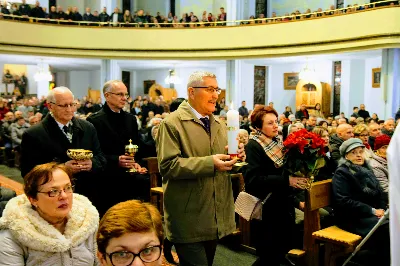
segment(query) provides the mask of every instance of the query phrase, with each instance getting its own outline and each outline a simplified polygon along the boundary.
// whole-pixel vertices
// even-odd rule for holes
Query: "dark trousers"
[[[210,241],[206,241],[194,243],[174,243],[179,259],[179,266],[212,266],[216,250],[217,244],[217,240],[212,240]]]
[[[104,215],[107,210],[118,203],[123,202],[129,200],[140,200],[145,202],[149,202],[150,198],[150,182],[148,174],[129,174],[124,172],[120,172],[115,174],[111,173],[107,173],[104,175],[100,176],[97,185],[97,189],[94,198],[93,203],[99,212],[100,216]]]

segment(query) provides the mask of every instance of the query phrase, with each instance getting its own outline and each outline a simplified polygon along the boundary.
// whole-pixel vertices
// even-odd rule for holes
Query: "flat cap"
[[[360,139],[356,138],[351,138],[343,142],[339,149],[341,156],[344,157],[345,155],[346,154],[352,150],[358,147],[365,147],[365,146]]]

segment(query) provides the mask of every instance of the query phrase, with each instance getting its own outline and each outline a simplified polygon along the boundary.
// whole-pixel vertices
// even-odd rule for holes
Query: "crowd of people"
[[[4,204],[3,216],[0,220],[0,260],[12,265],[36,265],[40,262],[61,265],[63,261],[76,265],[130,265],[136,260],[160,265],[162,249],[167,256],[173,244],[178,254],[180,265],[212,265],[218,240],[229,235],[236,229],[233,192],[229,174],[237,160],[227,155],[226,113],[228,109],[220,95],[216,76],[208,72],[198,71],[189,76],[187,99],[179,98],[167,103],[161,95],[153,99],[146,96],[130,97],[127,88],[122,81],[110,80],[103,85],[104,102],[86,97],[78,101],[67,87],[58,87],[50,91],[46,98],[4,99],[0,100],[1,136],[5,149],[18,154],[18,165],[24,178],[24,195],[14,197]],[[400,120],[400,108],[395,117],[382,121],[375,115],[371,116],[362,103],[347,119],[344,114],[335,117],[323,113],[320,103],[313,108],[301,105],[294,114],[289,106],[279,115],[271,102],[267,105],[256,105],[249,111],[244,100],[239,110],[241,127],[237,155],[249,164],[242,168],[247,192],[259,198],[264,198],[272,191],[272,196],[263,206],[263,221],[253,221],[251,226],[257,233],[256,247],[259,258],[254,265],[281,265],[287,252],[301,243],[298,225],[304,220],[304,185],[308,182],[307,178],[288,175],[284,170],[284,156],[282,142],[289,135],[303,128],[320,136],[325,140],[325,166],[315,177],[315,181],[332,178],[333,194],[332,206],[325,209],[325,221],[332,221],[341,228],[364,237],[372,228],[388,206],[389,179],[386,151],[396,126]],[[149,201],[150,182],[143,158],[157,157],[164,190],[164,229],[159,211],[152,205],[133,200]],[[366,247],[367,257],[357,258],[377,265],[389,265],[389,226],[385,223]],[[67,149],[83,149],[92,151],[93,158],[78,161],[68,157]],[[125,152],[125,146],[131,142],[139,148],[134,158]]]
[[[227,15],[223,6],[218,14],[214,14],[203,11],[202,15],[197,15],[193,12],[187,13],[183,13],[181,17],[170,12],[166,16],[158,12],[155,16],[141,9],[136,11],[126,10],[121,10],[117,7],[114,8],[113,13],[109,14],[105,6],[101,11],[96,10],[92,11],[90,7],[86,7],[84,13],[80,14],[77,7],[69,6],[65,12],[62,6],[51,6],[48,13],[46,7],[41,7],[38,0],[33,8],[25,2],[27,0],[22,0],[22,4],[18,5],[14,3],[9,10],[3,3],[0,7],[0,17],[25,21],[30,18],[39,18],[38,22],[47,23],[61,23],[65,25],[83,25],[90,26],[92,25],[134,27],[173,27],[177,28],[186,27],[195,27],[226,26]],[[312,18],[343,14],[347,14],[382,6],[392,6],[399,5],[399,0],[376,4],[374,3],[361,5],[355,4],[353,6],[349,5],[344,9],[338,9],[332,4],[325,12],[321,7],[314,11],[307,9],[303,14],[298,10],[291,13],[279,14],[272,12],[271,18],[266,18],[264,13],[260,13],[256,18],[253,14],[245,21],[241,22],[241,25],[260,24],[274,23],[308,19]]]
[[[286,12],[285,14],[277,14],[276,12],[272,12],[272,16],[270,18],[266,18],[265,14],[261,13],[256,17],[253,15],[250,16],[248,20],[241,24],[260,24],[275,23],[292,21],[309,19],[311,18],[326,17],[334,15],[349,14],[377,7],[384,6],[394,6],[399,5],[399,1],[387,1],[386,3],[382,3],[376,4],[373,3],[360,5],[356,4],[352,5],[348,5],[347,7],[342,9],[338,9],[332,4],[328,9],[324,10],[321,7],[313,11],[308,8],[303,14],[300,10],[296,10],[290,13]]]

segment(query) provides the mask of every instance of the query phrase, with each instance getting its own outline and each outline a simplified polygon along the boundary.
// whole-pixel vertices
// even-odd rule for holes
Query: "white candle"
[[[233,109],[231,103],[231,108],[227,113],[227,118],[228,138],[228,154],[233,155],[237,155],[238,145],[239,145],[238,136],[240,127],[239,124],[239,112]]]

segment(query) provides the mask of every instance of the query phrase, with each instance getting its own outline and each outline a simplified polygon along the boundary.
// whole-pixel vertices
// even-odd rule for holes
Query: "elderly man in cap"
[[[157,152],[160,172],[163,178],[165,224],[166,222],[166,237],[175,244],[181,266],[194,265],[203,266],[212,265],[216,249],[218,239],[230,234],[235,230],[234,205],[231,180],[228,172],[237,161],[226,154],[227,138],[227,129],[225,124],[213,116],[220,89],[215,75],[208,72],[199,71],[193,73],[190,77],[187,85],[188,101],[184,101],[175,112],[171,113],[160,125],[157,141]],[[237,152],[240,157],[245,157],[242,143]]]
[[[95,128],[88,122],[74,117],[75,108],[74,97],[71,91],[65,87],[57,87],[50,91],[47,97],[48,106],[50,113],[39,123],[26,130],[22,137],[21,150],[21,175],[24,176],[37,165],[55,161],[63,164],[73,172],[75,180],[76,192],[85,195],[96,204],[96,174],[102,172],[106,162],[105,158],[101,151]],[[83,149],[92,151],[93,155],[92,159],[76,161],[67,156],[67,149]]]

